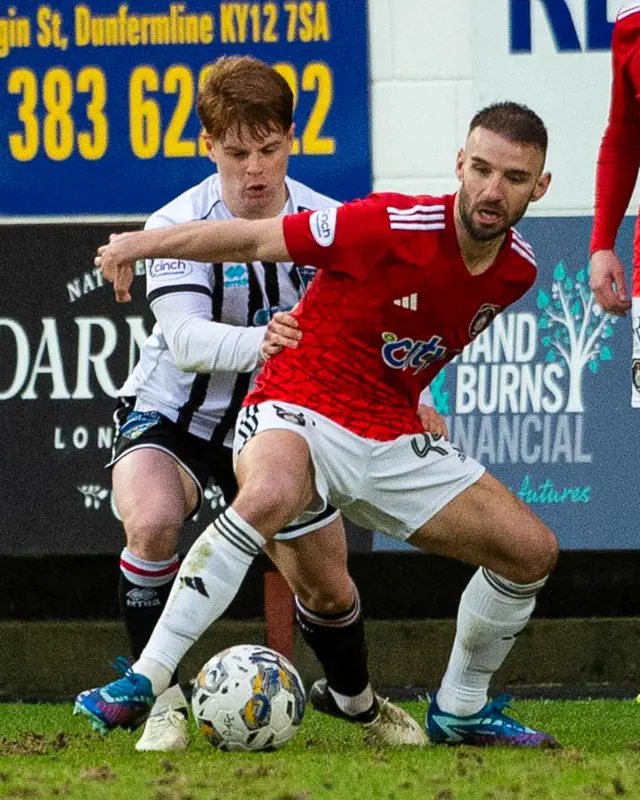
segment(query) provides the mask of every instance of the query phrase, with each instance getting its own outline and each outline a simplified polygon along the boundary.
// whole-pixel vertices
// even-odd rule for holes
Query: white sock
[[[473,715],[487,703],[490,680],[497,669],[501,666],[514,644],[516,635],[526,626],[535,606],[535,596],[545,583],[546,579],[527,585],[516,584],[484,568],[476,572],[462,594],[457,618],[456,635],[447,669],[437,696],[437,703],[442,711],[460,716]]]
[[[187,651],[213,622],[222,615],[236,595],[251,563],[265,543],[265,539],[230,506],[199,536],[181,566],[164,611],[151,637],[140,658],[133,666],[133,670],[150,678],[155,696],[159,695],[169,686],[172,674]]]
[[[330,692],[341,711],[350,716],[354,716],[367,711],[372,707],[374,700],[374,692],[370,683],[361,693],[355,696],[348,696],[340,694],[329,687]]]
[[[165,712],[169,709],[188,709],[188,703],[184,694],[179,684],[174,684],[158,696],[150,713],[150,716],[155,716]]]

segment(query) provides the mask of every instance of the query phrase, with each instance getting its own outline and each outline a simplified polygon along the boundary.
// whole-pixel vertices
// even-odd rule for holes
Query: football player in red
[[[636,225],[636,231],[633,252],[633,272],[630,298],[623,264],[614,249],[618,230],[630,202],[640,166],[640,48],[640,4],[621,9],[613,29],[612,46],[612,89],[608,123],[601,144],[597,163],[594,222],[591,240],[591,266],[590,283],[595,299],[604,311],[622,317],[631,309],[633,334],[632,365],[632,405],[640,408],[640,381],[637,376],[640,365],[640,223]]]
[[[126,727],[152,704],[188,648],[225,609],[236,593],[253,558],[284,525],[333,503],[357,523],[410,543],[424,551],[461,559],[479,567],[461,597],[455,643],[442,685],[430,703],[426,724],[432,742],[554,747],[555,739],[506,715],[507,697],[488,700],[489,682],[529,619],[537,596],[557,558],[557,537],[522,503],[480,465],[441,437],[423,433],[415,415],[419,395],[443,366],[533,285],[537,269],[532,247],[512,228],[549,186],[550,176],[544,169],[548,133],[539,117],[526,107],[506,101],[476,113],[455,166],[461,190],[441,197],[382,193],[335,208],[265,220],[193,224],[122,236],[101,250],[97,262],[119,292],[127,292],[131,264],[140,257],[186,257],[197,260],[284,261],[313,264],[321,269],[296,312],[302,334],[300,345],[268,360],[238,419],[234,446],[239,492],[234,501],[201,536],[186,557],[166,609],[140,659],[124,678],[78,699],[85,712],[107,719],[110,727]]]
[[[146,264],[147,297],[156,325],[140,351],[140,360],[120,390],[114,423],[113,496],[128,540],[120,559],[119,599],[133,660],[138,660],[163,610],[179,568],[177,546],[185,519],[199,512],[210,476],[228,504],[237,492],[232,448],[234,424],[260,356],[278,351],[278,327],[301,296],[316,270],[303,264],[201,263],[181,259],[164,263],[162,259]],[[164,228],[194,219],[258,219],[310,209],[336,207],[339,203],[286,176],[293,135],[294,95],[284,78],[269,64],[248,56],[222,57],[212,64],[197,97],[205,146],[217,170],[158,210],[147,220],[146,229]],[[310,524],[283,531],[264,549],[291,586],[302,635],[322,665],[325,676],[310,692],[310,702],[318,709],[361,726],[372,743],[388,745],[426,744],[426,734],[409,714],[375,694],[368,673],[364,622],[358,592],[348,573],[345,533],[339,511],[328,508]],[[157,698],[135,750],[180,751],[188,746],[187,702],[175,674],[173,684]],[[422,405],[420,415],[436,412]],[[300,331],[293,330],[293,346]]]
[[[624,317],[631,308],[632,332],[631,403],[633,407],[640,407],[640,217],[636,222],[633,252],[633,267],[630,300],[624,267],[614,248],[619,227],[627,209],[636,183],[640,166],[640,3],[620,9],[614,26],[612,40],[612,88],[608,122],[600,147],[597,164],[594,223],[591,240],[590,284],[595,299],[605,312]]]

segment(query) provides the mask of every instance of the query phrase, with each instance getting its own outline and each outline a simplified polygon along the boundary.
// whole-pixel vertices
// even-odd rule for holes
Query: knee
[[[240,489],[233,503],[234,507],[239,514],[257,529],[273,535],[298,516],[313,503],[313,495],[300,481],[287,474],[281,475],[276,474],[244,483]]]
[[[355,589],[347,574],[347,580],[335,585],[329,585],[309,584],[296,587],[295,594],[302,604],[310,611],[325,615],[330,614],[340,614],[348,611],[353,607],[356,596]]]
[[[131,553],[139,558],[150,561],[162,561],[170,558],[175,554],[179,535],[183,522],[181,518],[164,517],[145,510],[133,512],[124,522],[127,542],[127,547]]]
[[[522,573],[518,580],[521,584],[534,583],[547,577],[554,567],[557,561],[559,552],[559,544],[556,535],[545,526],[540,526],[540,532],[530,547],[527,560],[521,566]]]

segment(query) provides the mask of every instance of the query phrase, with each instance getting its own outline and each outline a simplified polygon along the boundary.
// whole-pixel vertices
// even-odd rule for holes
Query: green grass
[[[640,706],[628,701],[516,702],[515,713],[529,723],[554,733],[566,749],[559,751],[488,750],[432,747],[415,751],[372,751],[364,746],[359,728],[308,711],[300,732],[284,750],[270,754],[228,754],[216,752],[194,731],[190,750],[183,754],[139,754],[133,749],[136,737],[119,731],[104,739],[90,731],[85,721],[71,715],[70,705],[0,705],[0,798],[61,798],[89,800],[296,800],[553,800],[557,798],[615,798],[640,799]],[[417,702],[405,706],[420,720],[425,709]]]

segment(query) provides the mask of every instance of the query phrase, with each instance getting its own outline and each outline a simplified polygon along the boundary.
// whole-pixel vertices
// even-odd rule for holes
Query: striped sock
[[[129,583],[137,587],[154,589],[172,581],[179,570],[179,560],[176,553],[169,559],[161,561],[149,561],[135,556],[126,546],[121,553],[120,562],[121,572]]]
[[[536,596],[545,583],[546,579],[530,584],[522,585],[514,583],[486,569],[482,568],[476,571],[462,595],[457,618],[456,635],[448,666],[437,696],[437,702],[442,711],[461,716],[475,714],[487,703],[490,679],[502,664],[512,648],[518,635],[526,625],[534,609]]]
[[[126,548],[122,551],[120,563],[119,600],[120,610],[129,644],[131,655],[135,661],[139,658],[161,616],[180,566],[177,555],[162,561],[150,561],[137,557]],[[173,683],[179,682],[177,673],[173,679]]]
[[[156,696],[168,687],[171,675],[186,652],[213,622],[222,615],[237,593],[250,565],[265,543],[265,539],[232,508],[228,507],[198,538],[183,561],[166,607],[140,659],[132,668],[150,678]]]
[[[311,610],[296,597],[296,616],[303,637],[318,659],[323,668],[329,689],[337,705],[343,712],[352,716],[358,715],[371,709],[374,702],[374,694],[369,679],[365,633],[358,591],[354,588],[354,600],[351,608],[343,612],[327,614]]]

